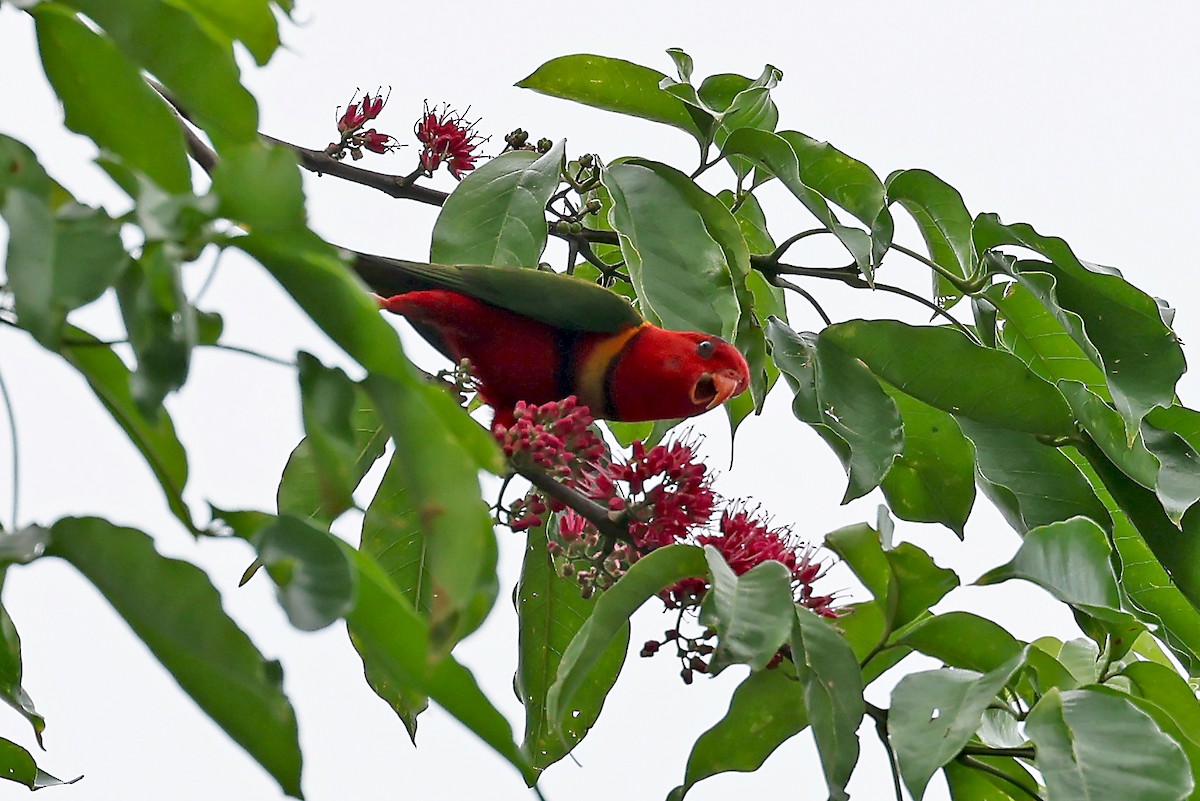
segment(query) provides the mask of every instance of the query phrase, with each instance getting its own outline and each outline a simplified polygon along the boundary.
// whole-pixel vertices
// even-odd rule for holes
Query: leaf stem
[[[888,737],[887,724],[888,717],[887,711],[871,704],[867,703],[866,708],[869,716],[873,718],[877,734],[886,751],[892,776],[894,790],[896,801],[903,801],[903,796],[900,775],[896,755]]]
[[[969,768],[981,771],[1006,782],[1017,788],[1034,801],[1043,801],[1040,795],[1026,787],[1003,771],[977,759],[965,755],[961,755],[956,758],[960,763]]]
[[[820,304],[812,294],[805,289],[779,276],[769,279],[772,284],[799,294],[807,300],[813,307],[827,326],[832,324],[832,320]]]
[[[833,233],[830,229],[822,227],[806,230],[793,235],[785,240],[777,246],[775,250],[764,259],[765,263],[769,265],[777,264],[790,247],[796,243],[806,238],[817,235]]]
[[[895,250],[929,267],[937,273],[958,290],[968,295],[972,295],[984,288],[987,275],[986,271],[980,275],[969,279],[964,279],[951,272],[931,259],[918,252],[893,242],[889,244],[889,249]]]

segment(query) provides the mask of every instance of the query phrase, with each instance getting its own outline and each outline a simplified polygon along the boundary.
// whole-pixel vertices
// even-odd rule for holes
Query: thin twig
[[[210,345],[202,346],[249,356],[277,365],[294,369],[298,367],[297,363],[283,358],[277,357],[246,347],[226,344],[218,342]]]
[[[2,374],[0,374],[0,397],[3,401],[8,419],[11,445],[12,449],[12,491],[13,495],[12,504],[12,531],[16,531],[19,523],[19,500],[20,486],[19,481],[20,471],[19,448],[14,406],[5,381]]]
[[[1036,755],[1036,749],[1032,747],[998,748],[980,745],[966,744],[959,752],[964,755],[979,756],[1012,757],[1033,760]]]
[[[823,320],[826,325],[832,325],[832,320],[820,304],[812,294],[805,289],[783,278],[777,276],[771,279],[771,283],[782,288],[796,292],[806,299],[812,306]]]
[[[772,253],[765,257],[766,264],[776,264],[783,256],[791,246],[804,239],[813,236],[823,234],[833,233],[829,228],[816,228],[802,231],[784,240]]]
[[[888,711],[867,703],[866,708],[869,716],[873,718],[877,734],[887,753],[892,776],[894,793],[897,801],[903,801],[902,788],[898,764],[894,750],[890,743],[887,727]]]
[[[1004,781],[1019,789],[1035,801],[1043,801],[1040,795],[1031,790],[1001,770],[980,760],[964,755],[960,755],[956,758],[960,763],[969,768],[981,771]]]

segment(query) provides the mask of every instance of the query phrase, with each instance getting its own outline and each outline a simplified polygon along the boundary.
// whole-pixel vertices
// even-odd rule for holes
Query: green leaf
[[[36,22],[40,55],[48,77],[63,102],[67,127],[94,140],[100,148],[117,153],[127,165],[141,172],[171,193],[190,190],[190,174],[182,132],[171,111],[143,79],[137,67],[126,58],[110,39],[88,27],[75,14],[56,4],[39,4],[31,10]],[[84,10],[96,21],[103,23],[89,8]],[[176,44],[164,38],[167,48]],[[84,2],[75,7],[94,5]],[[124,13],[125,3],[118,13]]]
[[[277,504],[281,514],[291,514],[326,526],[352,506],[353,499],[351,494],[371,467],[385,452],[387,435],[370,400],[362,389],[356,386],[347,422],[352,442],[347,446],[343,424],[332,420],[333,431],[324,431],[316,437],[327,441],[319,447],[311,436],[303,439],[292,452],[284,469],[277,492]],[[319,419],[314,419],[314,426],[322,425]],[[318,447],[324,452],[317,454]]]
[[[968,612],[952,611],[933,616],[917,624],[895,640],[895,644],[909,647],[952,666],[983,673],[995,670],[1021,652],[1022,644],[996,623]]]
[[[792,638],[792,651],[798,677],[804,691],[804,704],[812,726],[830,795],[830,801],[847,801],[846,785],[858,759],[859,745],[856,732],[866,710],[858,662],[850,647],[829,622],[801,607],[796,607],[797,616]]]
[[[170,256],[162,243],[152,242],[143,247],[141,257],[126,270],[117,286],[117,294],[130,343],[137,358],[138,368],[132,377],[132,392],[139,409],[149,417],[155,416],[166,394],[183,386],[188,375],[191,351],[198,338],[195,314],[184,293],[178,262]]]
[[[1030,801],[1039,789],[1038,783],[1019,761],[1013,758],[981,757],[971,757],[973,761],[985,764],[1008,775],[1013,781],[1006,781],[984,771],[972,767],[970,763],[951,761],[943,767],[952,801]],[[1024,791],[1013,784],[1023,787]]]
[[[6,739],[0,738],[0,779],[4,779],[22,784],[32,790],[37,790],[47,787],[74,783],[82,777],[67,781],[61,780],[41,770],[36,764],[32,756],[26,749]]]
[[[610,642],[574,697],[573,712],[556,732],[553,720],[548,716],[547,695],[558,671],[564,651],[595,608],[597,598],[582,599],[578,582],[557,575],[548,549],[545,529],[530,529],[520,581],[514,595],[519,624],[519,662],[515,687],[526,712],[524,748],[539,771],[565,757],[584,737],[597,720],[607,696],[623,667],[629,644],[628,626]]]
[[[1107,527],[1108,513],[1085,477],[1071,460],[1056,448],[1039,441],[1036,436],[986,425],[960,417],[957,422],[974,445],[980,486],[1018,533],[1023,534],[1038,526],[1079,516],[1087,517]]]
[[[1115,404],[1132,435],[1147,412],[1157,406],[1168,407],[1173,402],[1175,384],[1186,367],[1178,339],[1161,318],[1159,306],[1153,299],[1110,270],[1081,262],[1062,238],[1042,236],[1025,224],[1003,225],[995,214],[987,214],[977,217],[972,233],[977,251],[1009,245],[1027,247],[1050,259],[1051,263],[1017,263],[1017,276],[1059,321],[1089,357],[1103,369]]]
[[[45,720],[36,710],[32,700],[22,686],[23,670],[20,637],[10,616],[4,607],[0,605],[0,698],[19,713],[30,723],[39,745],[43,747],[42,734],[45,728]]]
[[[707,77],[698,89],[698,100],[717,114],[713,138],[718,148],[723,147],[731,133],[740,128],[749,128],[773,132],[778,121],[778,111],[770,96],[770,90],[776,86],[782,77],[782,72],[767,64],[761,77],[756,80],[734,74],[720,74]],[[753,170],[753,164],[745,159],[734,156],[727,160],[740,181]]]
[[[193,529],[192,518],[181,496],[189,474],[186,454],[176,435],[172,422],[165,410],[160,410],[154,419],[147,418],[140,410],[134,400],[131,373],[114,351],[82,330],[68,326],[67,333],[70,343],[62,348],[61,355],[82,374],[97,397],[143,455],[162,488],[171,511],[189,530]]]
[[[679,48],[668,48],[666,52],[672,59],[676,65],[679,81],[683,83],[689,83],[694,67],[694,62],[691,56]]]
[[[1063,801],[1103,798],[1138,799],[1142,801],[1180,801],[1189,796],[1194,787],[1187,759],[1180,746],[1164,734],[1147,714],[1136,707],[1129,699],[1087,690],[1060,691],[1055,689],[1048,692],[1029,713],[1024,729],[1037,748],[1035,766],[1042,773],[1050,798]]]
[[[46,553],[69,561],[98,589],[167,670],[202,709],[272,775],[288,795],[299,798],[301,761],[294,713],[281,688],[282,675],[279,663],[266,661],[252,643],[221,608],[220,597],[203,572],[190,564],[159,555],[148,535],[95,518],[67,518],[54,524]]]
[[[1075,432],[1072,413],[1059,392],[1027,369],[1021,361],[1011,354],[978,346],[956,331],[947,328],[912,326],[893,320],[856,320],[827,327],[821,334],[867,365],[874,374],[913,397],[946,412],[997,427],[1038,434],[1069,436]]]
[[[782,664],[779,668],[752,673],[735,690],[725,717],[698,738],[689,756],[683,785],[673,789],[668,801],[681,801],[686,793],[699,781],[719,773],[732,771],[751,772],[756,771],[780,745],[809,726],[804,704],[804,690]]]
[[[903,449],[902,424],[897,406],[862,363],[822,337],[793,332],[783,321],[773,318],[769,321],[767,332],[775,362],[786,376],[795,393],[793,412],[799,419],[813,427],[832,447],[846,467],[849,481],[842,503],[864,495],[880,483]]]
[[[888,208],[884,185],[877,175],[865,164],[836,149],[826,142],[819,141],[796,131],[784,131],[779,134],[795,151],[799,166],[799,173],[805,183],[827,199],[844,209],[867,226],[871,235],[871,268],[866,273],[868,279],[878,267],[890,247],[894,230],[894,221]]]
[[[743,155],[761,168],[778,177],[788,190],[824,225],[834,233],[851,254],[859,268],[868,278],[872,276],[878,244],[866,232],[840,223],[823,195],[809,180],[807,174],[803,173],[800,158],[793,144],[782,136],[766,131],[744,128],[731,133],[722,151],[725,157]],[[824,171],[818,171],[818,177],[828,177]],[[834,188],[831,184],[827,189],[832,194]],[[807,155],[814,157],[818,155],[809,151]]]
[[[912,653],[912,649],[901,645],[880,650],[878,646],[887,636],[885,613],[874,600],[858,603],[839,608],[838,628],[854,652],[857,660],[862,664],[862,680],[864,687],[868,686],[887,671]]]
[[[974,449],[952,416],[913,398],[885,383],[884,388],[895,404],[903,421],[903,449],[883,479],[881,487],[891,509],[896,516],[907,521],[941,523],[963,538],[965,524],[972,508],[975,496],[974,472],[975,460]]]
[[[53,264],[56,241],[55,222],[50,203],[53,182],[41,167],[32,151],[21,142],[6,136],[0,136],[0,212],[6,221],[9,233],[5,267],[9,288],[13,294],[16,310],[22,326],[48,348],[57,345],[64,312],[56,313]]]
[[[911,673],[902,678],[892,692],[888,723],[889,735],[904,782],[911,796],[920,801],[933,774],[953,759],[974,735],[988,706],[1005,687],[1024,662],[1024,653],[1017,653],[994,670],[985,674],[953,668]]]
[[[1200,706],[1190,685],[1170,667],[1149,662],[1134,662],[1123,669],[1120,675],[1131,680],[1130,697],[1138,708],[1150,715],[1161,730],[1182,747],[1190,762],[1194,785],[1200,770]]]
[[[531,785],[536,778],[535,770],[513,739],[511,726],[482,692],[470,671],[447,654],[435,660],[429,658],[429,633],[425,622],[401,594],[369,555],[343,546],[353,554],[359,577],[357,601],[347,620],[352,639],[371,675],[381,684],[429,696],[515,767]]]
[[[648,319],[670,329],[705,331],[732,341],[740,313],[735,286],[749,271],[749,253],[736,221],[723,205],[683,174],[666,165],[638,159],[606,167],[600,175],[614,202],[609,221],[619,234],[622,252],[638,295],[640,307]]]
[[[279,45],[278,26],[269,2],[262,0],[180,0],[181,4],[193,13],[221,31],[226,37],[241,41],[251,53],[260,67],[266,63]]]
[[[276,586],[276,597],[294,627],[306,631],[314,631],[324,628],[345,616],[354,605],[356,575],[342,548],[332,535],[295,517],[280,516],[256,533],[253,540],[260,561]]]
[[[589,618],[578,630],[563,653],[555,680],[547,694],[547,717],[555,731],[565,728],[571,711],[576,708],[576,697],[582,690],[596,665],[606,654],[611,643],[624,632],[633,613],[658,592],[686,578],[708,575],[708,569],[703,550],[694,546],[678,544],[656,549],[638,561],[610,588],[599,597]]]
[[[552,59],[515,85],[551,96],[618,113],[630,115],[673,126],[691,134],[703,147],[707,141],[707,132],[702,129],[686,103],[659,87],[666,75],[658,71],[619,59],[587,54],[575,54]]]
[[[223,152],[226,144],[243,143],[257,139],[257,109],[254,99],[239,81],[239,73],[230,42],[215,39],[209,27],[183,7],[167,0],[124,0],[119,5],[103,0],[63,0],[70,6],[82,12],[101,26],[126,56],[157,77]],[[159,103],[174,127],[176,139],[181,139],[178,126],[169,111]],[[190,187],[190,181],[176,187],[158,182],[170,191],[182,191]],[[108,77],[106,71],[96,71],[104,85]],[[128,120],[142,118],[122,115],[126,128]],[[95,63],[87,68],[95,71]]]
[[[700,618],[701,624],[718,632],[719,644],[711,662],[709,672],[715,675],[731,664],[748,664],[753,671],[763,670],[771,662],[791,633],[794,607],[791,572],[779,561],[766,561],[739,576],[729,566],[719,551],[710,545],[704,547],[711,577],[711,588],[705,597]]]
[[[921,169],[895,170],[885,181],[886,203],[897,203],[910,213],[916,222],[931,258],[937,264],[963,280],[970,280],[978,266],[971,240],[972,219],[959,192],[932,173]],[[963,294],[936,271],[933,276],[933,289],[936,300],[945,308],[950,308]]]
[[[536,268],[547,241],[546,205],[559,185],[564,156],[565,140],[561,140],[543,155],[523,150],[511,151],[485,163],[462,180],[443,205],[433,229],[430,260],[436,263],[451,264],[483,264],[512,267]]]
[[[750,253],[756,255],[767,255],[773,252],[776,246],[768,229],[767,220],[760,204],[755,195],[747,193],[740,204],[736,204],[737,198],[731,190],[722,190],[716,197],[732,213],[740,228]],[[786,320],[786,315],[783,306],[783,290],[766,284],[761,272],[753,271],[750,276],[759,278],[769,290],[778,300],[777,309],[762,309],[757,306],[760,318],[764,320],[772,314]]]

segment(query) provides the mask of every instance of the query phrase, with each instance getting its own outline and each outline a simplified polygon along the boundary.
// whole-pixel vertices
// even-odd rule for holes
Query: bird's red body
[[[421,334],[452,360],[469,360],[480,383],[480,396],[497,411],[497,423],[508,423],[517,401],[538,404],[574,395],[598,417],[615,420],[640,421],[689,417],[710,409],[747,389],[750,371],[741,353],[719,338],[700,333],[670,331],[646,322],[626,325],[613,332],[561,329],[452,290],[435,289],[409,292],[381,300],[385,309],[405,316]]]

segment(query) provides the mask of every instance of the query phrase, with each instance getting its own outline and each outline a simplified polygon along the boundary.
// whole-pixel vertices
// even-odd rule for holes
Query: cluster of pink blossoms
[[[381,90],[374,95],[368,93],[364,95],[361,101],[355,101],[353,96],[347,110],[338,118],[337,127],[340,137],[339,141],[329,145],[325,152],[340,161],[348,151],[354,160],[362,159],[362,149],[381,154],[399,148],[400,144],[394,137],[379,132],[374,128],[362,130],[366,123],[378,117],[387,101]]]
[[[575,576],[587,595],[611,585],[637,559],[655,549],[678,542],[716,548],[738,576],[767,561],[782,562],[792,575],[796,602],[825,617],[836,618],[833,595],[816,595],[812,584],[824,574],[825,565],[816,560],[816,550],[799,542],[788,528],[775,528],[741,505],[726,506],[714,531],[710,527],[717,505],[711,477],[692,444],[681,440],[647,449],[643,443],[635,441],[631,458],[615,462],[593,427],[589,411],[571,398],[538,406],[517,405],[512,426],[496,426],[495,433],[508,457],[518,463],[524,460],[597,504],[611,521],[627,528],[627,536],[608,537],[575,510],[535,489],[509,507],[509,525],[516,531],[538,526],[557,514],[557,527],[552,527],[549,547],[558,562],[561,576]],[[711,632],[689,639],[672,630],[662,643],[651,641],[642,651],[647,657],[668,641],[675,641],[684,664],[684,680],[706,668],[705,657],[712,653]],[[710,587],[703,578],[689,578],[660,593],[668,608],[695,612]]]
[[[431,175],[442,163],[446,163],[449,171],[455,178],[461,180],[466,172],[473,170],[479,157],[476,150],[484,140],[474,129],[475,122],[466,122],[465,113],[455,113],[444,105],[439,113],[436,108],[432,110],[426,105],[424,113],[413,129],[416,137],[424,146],[420,158],[421,167]]]

